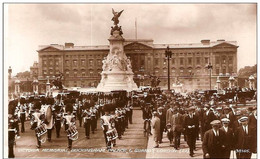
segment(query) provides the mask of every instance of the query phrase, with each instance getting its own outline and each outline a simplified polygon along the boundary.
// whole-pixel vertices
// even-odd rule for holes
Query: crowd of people
[[[86,140],[91,138],[91,132],[94,133],[97,129],[97,122],[100,120],[107,149],[109,150],[115,146],[117,138],[121,139],[129,124],[132,124],[133,107],[140,107],[142,111],[144,123],[144,132],[153,136],[154,143],[154,147],[158,148],[163,141],[161,140],[165,137],[169,140],[169,146],[177,150],[181,148],[181,140],[183,139],[189,147],[189,154],[192,158],[198,148],[196,144],[198,139],[202,141],[202,148],[205,158],[229,158],[232,150],[235,150],[237,158],[250,158],[252,153],[256,153],[257,141],[257,121],[256,106],[238,106],[232,99],[225,102],[219,101],[215,95],[208,98],[196,92],[186,94],[164,91],[157,89],[149,89],[142,92],[143,96],[137,96],[133,92],[129,94],[125,91],[112,92],[107,94],[101,93],[59,95],[55,97],[40,97],[36,96],[30,97],[22,97],[18,99],[11,100],[8,107],[9,131],[9,158],[14,157],[13,147],[16,139],[20,137],[20,133],[27,131],[24,122],[29,119],[31,123],[31,129],[35,131],[37,149],[42,147],[40,146],[46,141],[52,142],[52,131],[54,127],[56,131],[56,137],[59,138],[61,129],[63,126],[67,133],[68,145],[68,150],[71,150],[73,141],[78,139],[79,134],[76,125],[84,128]],[[165,131],[167,136],[163,136]]]
[[[256,106],[239,106],[231,99],[226,102],[219,101],[214,94],[208,100],[202,95],[198,93],[191,93],[184,95],[172,92],[157,94],[147,90],[147,93],[143,98],[139,100],[137,105],[141,106],[143,113],[144,122],[151,118],[151,123],[150,125],[154,141],[154,148],[158,148],[160,143],[162,143],[163,136],[163,132],[167,132],[167,137],[170,142],[170,145],[176,149],[180,149],[181,134],[189,147],[189,154],[192,158],[197,149],[196,144],[197,139],[202,141],[202,148],[205,158],[230,158],[231,150],[235,150],[237,158],[251,158],[252,153],[256,153],[257,143],[257,113]],[[147,131],[147,121],[144,124],[144,132]]]

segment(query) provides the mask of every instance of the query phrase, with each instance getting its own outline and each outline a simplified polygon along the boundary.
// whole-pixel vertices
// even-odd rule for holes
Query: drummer
[[[45,117],[45,121],[48,137],[47,135],[48,139],[48,142],[51,142],[52,131],[54,124],[53,115],[52,111],[48,112],[44,112],[46,113]],[[52,108],[52,106],[54,103],[51,98],[47,98],[46,102],[47,106],[48,107]],[[44,110],[47,111],[47,109]]]
[[[35,101],[37,102],[34,104],[34,107],[35,111],[32,115],[33,122],[32,127],[31,129],[35,129],[36,128],[42,124],[43,120],[44,117],[40,111],[41,107],[41,103],[39,101]],[[40,136],[39,138],[36,133],[37,144],[37,148],[40,148],[41,146]]]
[[[66,110],[67,114],[68,115],[64,116],[65,122],[65,130],[68,130],[71,126],[75,125],[75,117],[72,113],[73,111],[73,107],[71,103],[67,103],[66,106]],[[69,135],[68,138],[68,150],[71,150],[72,148],[72,138],[71,140]]]
[[[111,141],[107,139],[107,134],[106,134],[108,130],[112,129],[111,121],[111,117],[109,113],[109,108],[110,104],[106,104],[105,106],[104,104],[103,110],[105,113],[101,118],[101,126],[103,130],[104,135],[106,144],[108,150],[111,149]]]

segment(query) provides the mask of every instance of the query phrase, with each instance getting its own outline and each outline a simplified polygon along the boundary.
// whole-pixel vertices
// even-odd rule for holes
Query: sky
[[[13,75],[22,71],[29,71],[30,66],[32,66],[34,61],[38,61],[38,55],[37,50],[39,45],[60,44],[64,45],[65,42],[73,42],[76,46],[97,45],[108,45],[108,39],[110,35],[110,29],[114,22],[110,20],[113,17],[112,8],[116,11],[124,10],[119,19],[123,32],[123,37],[127,39],[135,39],[135,18],[137,22],[137,38],[144,39],[153,39],[155,44],[199,43],[203,39],[209,39],[213,41],[220,39],[224,39],[227,41],[236,41],[239,47],[237,52],[238,60],[238,69],[247,66],[256,65],[256,4],[4,4],[4,49],[5,67],[11,66],[13,71]]]

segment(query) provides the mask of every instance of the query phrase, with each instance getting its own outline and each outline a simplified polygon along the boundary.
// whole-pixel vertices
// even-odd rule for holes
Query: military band
[[[41,148],[45,141],[53,142],[52,133],[53,129],[56,129],[56,139],[61,137],[63,126],[68,140],[68,150],[71,150],[73,141],[77,140],[79,136],[78,129],[76,123],[78,122],[79,128],[83,125],[86,139],[91,139],[91,133],[94,134],[98,129],[97,124],[100,119],[102,129],[104,136],[104,142],[108,150],[112,149],[116,144],[116,139],[122,139],[126,130],[132,125],[133,106],[140,106],[142,113],[144,134],[152,135],[155,148],[159,147],[165,136],[170,142],[169,146],[177,150],[181,149],[181,140],[183,139],[189,148],[189,154],[191,158],[195,156],[197,148],[197,139],[203,141],[203,153],[205,158],[229,158],[232,152],[236,153],[237,158],[250,158],[252,153],[256,153],[257,116],[256,111],[256,107],[240,107],[232,100],[221,101],[214,95],[207,98],[202,95],[194,93],[183,95],[175,92],[167,93],[155,90],[148,91],[143,91],[144,95],[137,98],[133,95],[129,96],[120,94],[84,94],[76,96],[63,95],[59,95],[55,97],[31,97],[27,99],[23,97],[9,102],[9,157],[14,157],[13,148],[16,139],[20,136],[19,132],[25,132],[24,122],[30,117],[31,123],[31,127],[35,132],[37,142],[36,147]],[[21,123],[21,129],[19,129],[19,123]],[[164,136],[165,131],[167,135]]]

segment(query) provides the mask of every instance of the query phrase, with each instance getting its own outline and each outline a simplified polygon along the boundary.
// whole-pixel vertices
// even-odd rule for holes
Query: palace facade
[[[126,39],[124,43],[124,50],[126,55],[130,57],[132,64],[132,68],[135,75],[134,79],[138,86],[146,86],[150,85],[150,76],[157,76],[161,80],[159,87],[167,88],[168,68],[167,60],[165,57],[165,50],[168,45],[173,54],[170,60],[170,75],[171,85],[178,81],[183,84],[184,90],[190,91],[196,89],[209,89],[210,81],[212,90],[216,84],[216,80],[218,76],[223,87],[227,86],[228,79],[231,75],[236,77],[237,69],[237,43],[234,41],[216,40],[218,41],[203,40],[199,43],[181,44],[154,44],[152,39],[139,39],[135,40],[131,39]],[[65,45],[52,44],[50,45],[39,46],[38,53],[38,79],[40,83],[46,83],[47,77],[51,80],[58,76],[61,72],[63,75],[63,84],[67,87],[95,87],[100,82],[102,69],[102,61],[107,55],[109,51],[109,45],[87,46],[76,46],[72,43],[65,43]],[[209,62],[213,66],[212,71],[207,68]],[[210,79],[210,71],[211,71],[211,81]]]

